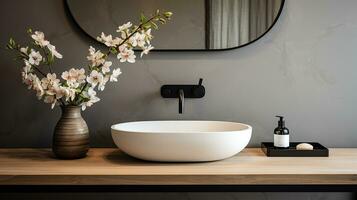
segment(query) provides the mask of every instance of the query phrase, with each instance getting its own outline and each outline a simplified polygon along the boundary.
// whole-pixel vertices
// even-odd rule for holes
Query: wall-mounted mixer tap
[[[161,88],[161,96],[164,98],[178,98],[179,102],[179,113],[182,114],[184,110],[184,99],[187,98],[200,98],[204,97],[205,93],[205,87],[202,85],[203,79],[201,78],[200,77],[198,85],[163,85]]]

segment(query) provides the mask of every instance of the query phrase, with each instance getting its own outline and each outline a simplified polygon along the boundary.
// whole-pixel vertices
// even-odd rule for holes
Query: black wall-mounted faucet
[[[161,88],[161,96],[164,98],[178,98],[179,100],[179,113],[182,114],[184,110],[184,99],[187,98],[201,98],[205,96],[205,87],[202,85],[203,79],[201,78],[200,77],[198,85],[163,85]]]

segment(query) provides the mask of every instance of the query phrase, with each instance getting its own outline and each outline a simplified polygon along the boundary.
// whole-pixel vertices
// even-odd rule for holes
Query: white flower
[[[87,97],[92,98],[96,96],[96,93],[94,89],[93,88],[89,88],[87,92]]]
[[[56,78],[56,74],[54,73],[48,73],[45,78],[42,78],[41,83],[42,87],[45,89],[50,89],[54,87],[57,87],[59,84],[60,80]]]
[[[145,55],[149,53],[150,50],[154,49],[154,47],[150,45],[148,46],[144,46],[143,51],[141,53],[141,58],[145,53]]]
[[[41,82],[38,77],[34,74],[31,73],[24,75],[25,74],[24,72],[22,73],[23,77],[23,81],[28,87],[28,89],[32,89],[36,91],[36,96],[40,99],[41,99],[45,92],[41,84]]]
[[[142,47],[145,45],[146,39],[146,35],[144,34],[136,33],[135,40],[136,38],[137,46]]]
[[[61,99],[59,98],[65,97],[65,100],[68,101],[69,99],[73,101],[75,97],[75,90],[73,88],[60,86],[56,90],[56,95],[55,93],[56,99]]]
[[[26,74],[24,72],[22,73],[22,77],[23,83],[25,83],[28,87],[28,89],[31,89],[33,85],[33,81],[35,77],[38,77],[34,74],[30,73]]]
[[[93,70],[90,75],[90,76],[87,77],[87,82],[90,83],[93,88],[98,84],[101,84],[102,83],[104,79],[103,75],[99,72],[95,70]]]
[[[126,44],[122,44],[122,45],[118,47],[119,52],[127,51],[128,49],[128,45]]]
[[[28,78],[28,73],[27,73],[23,71],[21,73],[23,84],[24,82],[27,86],[28,84],[28,80],[27,82]]]
[[[53,91],[54,91],[54,95],[56,99],[61,99],[61,98],[66,96],[66,89],[63,88],[65,87],[60,86],[59,87],[55,87]]]
[[[95,103],[100,100],[97,96],[96,98],[99,100],[92,100],[94,101],[90,100],[86,102],[84,102],[81,104],[82,110],[83,111],[87,108],[85,107],[90,107]]]
[[[32,67],[28,61],[27,60],[23,60],[25,61],[25,66],[23,68],[22,74],[23,72],[22,76],[23,74],[23,79],[26,79],[27,75],[32,71]]]
[[[56,47],[54,45],[48,44],[47,47],[51,53],[51,54],[57,58],[61,59],[63,56],[59,53],[56,51]]]
[[[51,105],[51,109],[53,109],[57,102],[57,98],[56,100],[55,96],[51,95],[46,95],[44,99],[45,104],[46,103],[50,103]]]
[[[115,47],[120,44],[121,40],[122,41],[121,39],[117,37],[113,39],[112,36],[113,35],[107,35],[107,36],[102,32],[100,37],[97,37],[97,40],[104,43],[106,46],[111,47]]]
[[[103,74],[105,74],[109,72],[110,72],[110,67],[112,64],[112,62],[108,61],[106,62],[105,62],[101,68]]]
[[[61,76],[64,80],[59,80],[55,73],[42,74],[46,76],[40,80],[34,72],[38,66],[52,60],[55,57],[61,59],[63,57],[49,41],[45,39],[44,33],[39,31],[31,32],[31,37],[36,45],[34,49],[30,47],[22,47],[18,49],[23,57],[26,57],[24,66],[21,72],[23,81],[30,89],[36,92],[37,97],[47,103],[51,104],[51,108],[60,103],[81,105],[83,111],[84,110],[100,100],[97,96],[97,92],[104,90],[108,82],[117,82],[120,74],[122,73],[120,68],[112,70],[112,62],[106,60],[110,53],[117,52],[117,57],[120,62],[124,62],[135,63],[136,59],[134,48],[142,49],[141,56],[148,54],[154,47],[149,43],[152,38],[151,29],[143,30],[132,32],[140,27],[134,26],[130,21],[117,28],[118,37],[103,33],[96,39],[104,44],[111,50],[107,53],[103,53],[90,46],[87,58],[89,62],[90,75],[86,76],[84,68],[78,69],[72,68],[62,73]],[[38,49],[44,50],[44,55],[42,56]],[[124,38],[127,38],[128,40],[124,42]]]
[[[56,97],[56,95],[58,95],[61,85],[60,87],[60,80],[56,78],[56,74],[52,74],[48,73],[46,77],[41,80],[42,85],[45,90],[46,95],[48,95]],[[59,99],[58,97],[57,99]]]
[[[104,54],[99,51],[101,50],[96,51],[92,46],[90,46],[89,51],[89,55],[87,57],[88,60],[91,61],[91,65],[92,67],[101,65],[102,64],[105,62],[104,55]]]
[[[22,68],[24,73],[27,74],[31,72],[32,67],[28,61],[26,59],[25,62],[25,67]]]
[[[55,87],[50,87],[46,89],[46,95],[54,95],[52,96],[56,95],[58,88],[58,86],[53,86]]]
[[[41,84],[41,82],[37,76],[33,79],[33,90],[37,91],[36,92],[36,95],[38,98],[39,99],[43,98],[42,97],[45,93],[43,88]]]
[[[20,50],[20,52],[26,55],[28,55],[28,47],[21,47]]]
[[[101,100],[96,96],[96,93],[93,88],[90,87],[87,91],[82,94],[90,100],[87,101],[82,103],[81,106],[82,106],[82,110],[85,110],[87,106],[88,107],[92,106],[95,103]]]
[[[79,84],[84,82],[86,78],[85,74],[85,70],[83,68],[79,69],[76,69],[72,68],[68,71],[64,71],[61,76],[64,80],[66,80],[68,85],[72,87],[76,88],[80,85]]]
[[[138,44],[136,39],[135,36],[133,36],[129,38],[128,42],[132,47],[136,47],[137,45]]]
[[[76,92],[75,89],[70,88],[66,88],[65,92],[66,90],[66,100],[67,102],[69,97],[72,101],[74,100],[76,96]]]
[[[118,80],[117,81],[118,76],[122,73],[120,68],[116,68],[118,69],[114,69],[111,76],[110,77],[110,81],[113,82],[117,82]]]
[[[130,49],[126,49],[124,50],[119,53],[118,53],[117,57],[120,61],[121,62],[126,62],[126,61],[130,63],[135,63],[135,60],[136,56],[134,55],[134,51]]]
[[[107,75],[103,77],[103,81],[98,84],[98,89],[101,91],[103,91],[105,88],[106,83],[109,81],[109,75]]]
[[[121,32],[121,38],[125,38],[130,34],[128,29],[126,30]],[[130,39],[130,38],[129,37],[129,39]]]
[[[72,82],[72,78],[69,73],[68,71],[64,71],[61,76],[62,78],[63,79],[69,82]]]
[[[49,43],[49,41],[45,40],[45,38],[44,33],[39,31],[35,31],[35,33],[31,35],[32,39],[35,40],[35,43],[40,46],[43,47],[47,46]]]
[[[57,87],[60,81],[60,80],[56,78],[56,74],[55,73],[51,74],[49,72],[46,77],[41,79],[41,84],[44,89],[50,89],[54,87]]]
[[[153,37],[151,33],[151,29],[149,29],[144,33],[145,35],[145,39],[148,44],[150,44],[150,41]]]
[[[145,41],[146,36],[143,32],[143,34],[139,33],[135,33],[132,37],[129,38],[128,42],[131,46],[136,47],[136,46],[143,47],[145,44],[146,39]]]
[[[32,65],[39,65],[42,60],[42,56],[39,52],[32,49],[31,48],[31,53],[29,54],[29,58],[28,62]]]
[[[131,27],[132,25],[132,23],[130,22],[128,22],[124,24],[123,25],[118,27],[117,32],[121,32]]]

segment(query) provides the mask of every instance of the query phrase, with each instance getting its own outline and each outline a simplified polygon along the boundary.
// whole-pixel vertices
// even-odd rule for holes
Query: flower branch
[[[102,33],[97,39],[108,47],[108,51],[104,53],[92,47],[89,48],[87,59],[89,61],[88,70],[88,75],[83,68],[72,68],[68,71],[64,71],[59,78],[52,70],[52,65],[56,59],[62,59],[63,56],[56,50],[56,47],[46,40],[43,32],[29,30],[27,31],[33,42],[30,46],[23,47],[10,38],[7,48],[11,50],[15,50],[19,58],[25,63],[22,72],[22,79],[29,89],[36,91],[37,97],[46,103],[50,103],[52,108],[60,103],[61,107],[68,105],[81,106],[83,110],[87,107],[89,107],[100,100],[97,96],[97,90],[104,91],[107,82],[117,82],[121,72],[120,68],[111,70],[112,62],[107,60],[110,54],[115,54],[120,63],[135,63],[136,56],[132,48],[139,48],[142,50],[140,58],[154,48],[151,44],[152,37],[151,28],[158,29],[157,22],[164,24],[169,20],[172,14],[171,12],[161,12],[158,10],[149,18],[142,14],[140,17],[140,24],[134,27],[131,22],[126,23],[118,27],[118,36],[107,35]],[[39,69],[40,65],[48,65],[48,74]],[[36,73],[40,74],[43,78],[39,79]]]

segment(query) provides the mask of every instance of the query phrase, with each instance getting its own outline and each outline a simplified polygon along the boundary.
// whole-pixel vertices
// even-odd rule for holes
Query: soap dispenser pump
[[[289,148],[289,130],[285,127],[285,123],[284,118],[283,116],[275,116],[279,118],[278,125],[278,127],[274,129],[274,147],[277,148]]]

